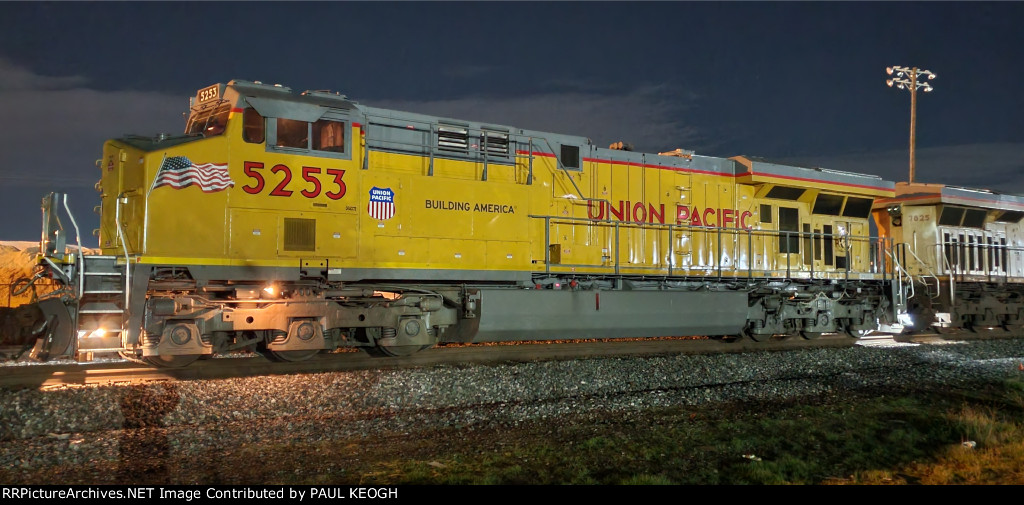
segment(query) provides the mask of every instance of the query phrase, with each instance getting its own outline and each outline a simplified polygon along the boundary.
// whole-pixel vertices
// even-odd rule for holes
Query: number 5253
[[[338,200],[344,196],[347,189],[343,178],[345,170],[329,168],[323,171],[328,176],[333,176],[333,180],[325,188],[318,176],[321,172],[321,168],[315,167],[303,166],[301,170],[301,177],[305,182],[304,186],[298,194],[310,199],[318,197],[324,189],[328,189],[323,195],[332,200]],[[244,174],[251,179],[250,183],[242,187],[243,191],[250,194],[260,194],[267,186],[263,173],[264,163],[260,162],[245,161],[243,168]],[[270,168],[270,172],[281,179],[268,194],[272,196],[290,197],[295,191],[287,188],[292,179],[292,170],[287,166],[280,163]]]

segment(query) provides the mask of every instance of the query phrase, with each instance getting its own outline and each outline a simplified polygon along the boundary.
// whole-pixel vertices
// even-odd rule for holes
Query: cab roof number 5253
[[[219,98],[219,85],[213,85],[206,88],[199,90],[197,94],[198,102],[202,103]]]

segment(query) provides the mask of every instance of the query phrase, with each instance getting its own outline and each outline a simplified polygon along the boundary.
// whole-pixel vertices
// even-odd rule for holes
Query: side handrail
[[[948,258],[942,250],[940,245],[940,254],[942,258],[944,267],[946,268],[946,271],[950,273],[949,277],[950,281],[950,304],[952,307],[955,303],[955,277],[952,272],[952,266],[949,262]]]
[[[465,151],[439,149],[434,140],[439,132],[439,127],[445,126],[433,122],[406,118],[401,121],[407,124],[404,128],[386,121],[394,118],[372,114],[366,114],[367,121],[364,128],[364,135],[370,126],[399,129],[405,131],[426,133],[425,142],[421,143],[390,139],[373,139],[366,135],[362,136],[361,145],[363,152],[363,164],[362,169],[367,170],[369,166],[368,159],[370,150],[385,151],[390,149],[429,155],[429,159],[427,176],[434,176],[434,158],[444,152],[455,153],[462,152],[467,155],[474,152],[483,163],[482,180],[487,181],[488,163],[494,163],[514,165],[515,154],[512,149],[511,133],[500,130],[490,130],[482,128],[473,128],[463,125],[452,125],[452,127],[464,128],[468,139],[471,135],[479,135],[480,140],[479,144],[473,144],[467,141]],[[491,134],[503,134],[509,137],[508,152],[504,155],[491,152],[492,138]],[[388,145],[397,146],[389,148]]]
[[[722,277],[725,266],[722,262],[724,247],[735,247],[734,251],[738,256],[743,253],[742,243],[746,242],[747,248],[746,268],[735,262],[730,269],[736,271],[746,271],[748,278],[752,278],[755,271],[764,274],[781,270],[781,264],[773,268],[756,268],[752,241],[755,236],[774,241],[809,238],[821,235],[810,232],[792,232],[772,230],[744,229],[713,226],[700,226],[685,224],[640,223],[589,218],[530,214],[530,218],[544,220],[544,253],[545,273],[551,273],[551,225],[556,224],[572,226],[601,227],[610,229],[612,243],[610,253],[601,264],[580,264],[558,263],[565,267],[611,268],[616,276],[626,269],[646,269],[663,270],[667,276],[690,275],[685,271],[717,271],[717,276]],[[716,264],[684,267],[676,265],[673,259],[666,264],[639,266],[622,266],[619,248],[620,233],[623,229],[643,232],[709,234],[718,250]],[[885,269],[868,261],[869,270],[853,270],[847,262],[845,274],[866,274],[885,275]],[[848,236],[852,243],[882,241],[879,239],[866,236]],[[689,254],[676,248],[672,239],[667,241],[669,257],[674,258],[676,254]],[[788,264],[791,254],[785,254],[787,261],[786,270],[788,276],[792,266]],[[730,240],[735,242],[735,246],[726,245]],[[809,272],[814,273],[813,262]],[[747,241],[740,240],[745,234]],[[838,270],[831,273],[844,273]],[[886,249],[887,254],[892,254]]]
[[[893,265],[896,272],[895,276],[897,283],[897,288],[899,293],[904,294],[903,280],[904,276],[912,281],[907,285],[904,303],[915,296],[916,294],[912,280],[912,276],[906,271],[900,263],[898,257],[893,249],[884,249],[885,253],[892,259]]]
[[[589,198],[585,197],[579,187],[576,183],[575,180],[569,172],[568,168],[564,166],[558,156],[553,156],[556,162],[556,166],[563,172],[570,181],[579,196],[581,200],[592,200]],[[541,140],[551,153],[555,152],[549,141],[546,137],[536,137],[537,140]],[[535,137],[530,137],[531,145]],[[530,154],[532,160],[533,154],[532,148]]]
[[[117,233],[124,253],[125,263],[125,280],[124,303],[124,312],[125,316],[130,315],[130,284],[131,269],[130,260],[126,244],[126,236],[123,230],[120,218],[120,210],[122,203],[127,203],[127,197],[124,192],[117,196],[115,207],[115,221]],[[123,334],[125,317],[122,317],[122,336]]]
[[[438,132],[436,125],[432,122],[410,119],[405,119],[404,123],[410,123],[404,130],[427,133],[426,142],[422,144],[397,140],[381,140],[382,143],[397,146],[403,146],[428,155],[428,176],[434,176],[434,159],[444,151],[438,149],[433,140]],[[483,163],[482,180],[488,180],[488,163],[507,158],[503,156],[497,156],[490,152],[489,130],[459,126],[466,129],[467,135],[479,135],[480,143],[467,145],[466,153],[474,153],[479,156]],[[512,142],[512,133],[507,133],[509,138],[507,159],[512,160],[518,155],[512,145],[527,143],[528,171],[526,185],[532,185],[533,174],[534,144],[546,147],[549,153],[555,152],[549,140],[545,137],[528,136]],[[568,169],[557,156],[554,156],[557,169],[565,173],[580,200],[588,202],[606,202],[609,200],[586,197]],[[367,126],[375,126],[393,128],[400,127],[386,122],[376,122],[375,119],[387,120],[392,118],[367,114]],[[368,169],[368,155],[371,150],[382,149],[382,146],[373,146],[368,138],[363,145],[363,170]]]
[[[67,202],[67,194],[63,194],[63,205],[68,215],[75,230],[76,240],[76,246],[77,250],[76,255],[78,266],[79,279],[78,286],[78,298],[81,299],[84,289],[84,272],[85,268],[84,261],[84,256],[82,252],[79,229]]]
[[[941,285],[938,278],[932,271],[924,261],[920,259],[914,250],[908,247],[905,247],[905,250],[909,252],[914,259],[922,266],[926,273],[920,275],[921,279],[928,277],[935,279],[937,289]],[[911,280],[913,280],[913,276],[910,276]],[[932,296],[932,298],[936,298],[937,296]]]

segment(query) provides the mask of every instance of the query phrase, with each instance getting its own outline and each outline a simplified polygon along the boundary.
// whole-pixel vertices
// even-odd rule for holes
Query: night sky
[[[181,133],[189,97],[204,86],[237,78],[282,84],[296,91],[330,88],[364,104],[589,137],[599,146],[625,140],[644,152],[683,148],[714,156],[754,155],[796,164],[868,173],[899,181],[907,179],[910,93],[885,86],[885,66],[915,66],[935,72],[934,93],[918,93],[917,180],[1024,193],[1024,3],[890,3],[721,2],[419,3],[243,3],[17,3],[1,2],[0,11],[0,201],[3,211],[0,240],[38,240],[40,230],[39,200],[49,191],[69,191],[83,235],[98,227],[95,162],[106,139],[128,134]]]

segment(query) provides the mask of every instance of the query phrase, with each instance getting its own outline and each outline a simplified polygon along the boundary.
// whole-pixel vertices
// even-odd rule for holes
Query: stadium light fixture
[[[886,73],[892,75],[895,71],[896,77],[885,81],[890,88],[895,84],[898,89],[909,89],[911,96],[911,111],[909,151],[909,175],[908,182],[913,184],[915,172],[915,148],[916,116],[916,93],[918,88],[923,88],[924,92],[930,92],[934,89],[930,83],[917,81],[919,76],[927,76],[928,80],[936,79],[937,75],[928,70],[923,70],[916,67],[905,67],[894,66],[886,68]]]

